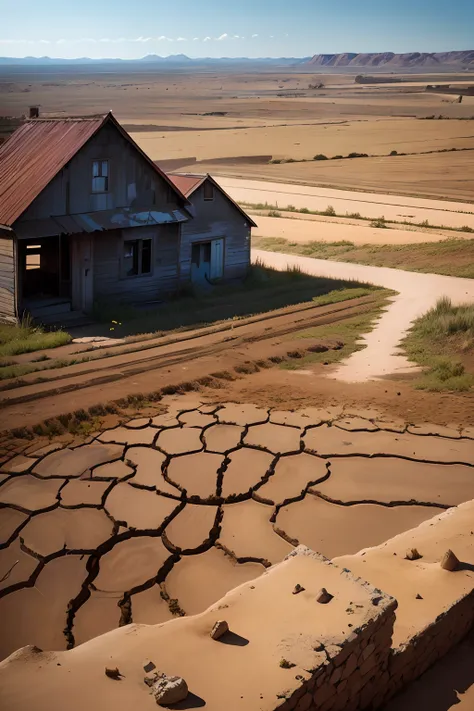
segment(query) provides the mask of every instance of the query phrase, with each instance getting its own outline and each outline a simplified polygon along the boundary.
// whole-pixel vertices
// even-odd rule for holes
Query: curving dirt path
[[[415,273],[396,269],[337,262],[264,251],[253,249],[252,260],[258,259],[268,266],[282,270],[289,266],[299,266],[303,272],[316,276],[355,280],[372,283],[398,292],[385,312],[378,321],[374,329],[363,337],[366,348],[353,354],[338,368],[332,372],[331,377],[350,382],[361,382],[380,377],[412,372],[415,367],[407,358],[398,351],[399,344],[415,319],[434,306],[440,297],[447,296],[452,299],[453,303],[474,302],[474,280],[430,274]]]

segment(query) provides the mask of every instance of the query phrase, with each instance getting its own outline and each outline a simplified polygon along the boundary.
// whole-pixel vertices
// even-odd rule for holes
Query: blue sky
[[[249,56],[303,56],[328,52],[415,51],[443,51],[474,48],[474,0],[326,0],[170,0],[14,0],[0,0],[0,56],[113,57],[132,58],[154,53],[162,55],[185,53],[192,57]]]

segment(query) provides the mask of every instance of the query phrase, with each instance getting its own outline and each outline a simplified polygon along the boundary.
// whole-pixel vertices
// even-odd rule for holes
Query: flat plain
[[[295,69],[275,69],[266,72],[197,70],[164,72],[152,68],[126,71],[115,66],[23,69],[5,68],[0,71],[0,115],[18,116],[26,112],[29,105],[39,104],[42,115],[57,115],[103,113],[111,109],[143,149],[166,168],[307,184],[398,193],[467,201],[474,201],[474,170],[472,158],[474,147],[474,97],[464,96],[461,104],[456,96],[426,92],[426,85],[437,81],[462,86],[469,85],[469,77],[452,74],[400,75],[400,83],[357,84],[354,73],[333,73],[301,72]],[[369,154],[367,158],[334,158],[352,153]],[[318,154],[334,160],[312,160]]]

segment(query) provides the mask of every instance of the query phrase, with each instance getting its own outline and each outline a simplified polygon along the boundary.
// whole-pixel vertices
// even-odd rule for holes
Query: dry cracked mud
[[[73,448],[58,441],[11,458],[0,472],[0,615],[5,622],[0,643],[0,659],[25,644],[34,644],[46,650],[69,648],[128,622],[156,624],[177,615],[200,613],[232,588],[261,574],[269,565],[279,562],[299,541],[331,558],[372,546],[474,496],[474,443],[471,431],[381,420],[378,413],[344,412],[339,408],[307,408],[294,412],[233,403],[211,405],[187,398],[173,400],[167,412],[152,418],[141,417],[99,433],[87,443]]]

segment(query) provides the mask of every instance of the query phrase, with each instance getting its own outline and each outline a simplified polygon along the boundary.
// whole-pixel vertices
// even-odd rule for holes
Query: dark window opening
[[[106,160],[101,160],[99,161],[93,161],[92,166],[92,192],[97,193],[108,192],[109,186],[109,162]]]
[[[204,195],[204,200],[208,201],[212,201],[214,198],[214,187],[212,183],[208,180],[204,183],[204,187],[203,191]]]
[[[124,241],[124,251],[123,255],[124,269],[125,276],[135,276],[139,275],[150,274],[152,269],[152,239]]]

